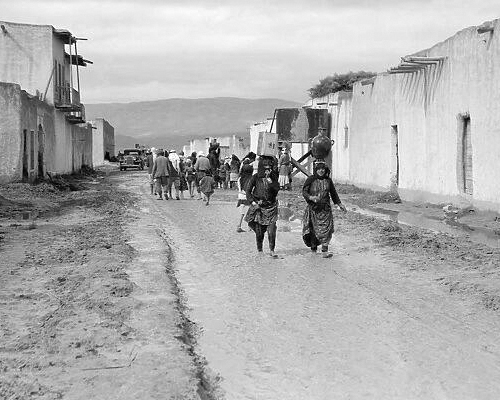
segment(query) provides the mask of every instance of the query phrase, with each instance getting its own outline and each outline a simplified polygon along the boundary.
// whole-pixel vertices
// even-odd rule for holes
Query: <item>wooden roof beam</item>
[[[390,67],[390,71],[398,70],[402,71],[407,70],[421,70],[425,69],[425,67],[409,66],[397,66],[399,67],[391,68]]]
[[[405,62],[431,62],[435,63],[443,61],[448,57],[442,56],[444,57],[432,57],[412,56],[407,56],[402,58]]]
[[[420,68],[426,68],[426,66],[427,65],[418,63],[410,62],[402,62],[398,67],[398,68],[403,67]]]
[[[371,77],[373,78],[369,78],[361,81],[361,84],[362,86],[371,85],[369,84],[373,85],[375,81],[376,77]]]
[[[421,69],[393,69],[386,71],[390,74],[407,73],[412,73],[421,71]]]

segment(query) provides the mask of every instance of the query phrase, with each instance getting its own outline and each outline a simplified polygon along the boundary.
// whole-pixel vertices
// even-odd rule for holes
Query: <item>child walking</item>
[[[212,178],[211,170],[207,170],[204,177],[200,180],[199,187],[203,197],[203,201],[204,201],[206,206],[210,205],[209,204],[210,198],[213,193],[216,186],[217,185],[213,177]]]

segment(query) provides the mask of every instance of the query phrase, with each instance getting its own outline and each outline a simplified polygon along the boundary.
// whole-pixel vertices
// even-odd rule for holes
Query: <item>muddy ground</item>
[[[395,205],[395,209],[405,210],[410,213],[427,215],[431,218],[457,218],[444,215],[442,207],[446,204],[426,204],[402,203],[398,196],[393,193],[384,193],[361,189],[351,185],[336,184],[337,190],[342,200],[351,211],[345,214],[338,210],[334,211],[335,215],[337,235],[341,235],[345,232],[358,237],[361,245],[364,241],[368,245],[374,243],[381,248],[390,248],[399,259],[413,270],[431,270],[442,274],[440,281],[452,294],[472,296],[485,307],[494,311],[500,311],[500,248],[471,240],[470,233],[467,229],[454,235],[384,220],[355,212],[359,209],[377,205]],[[464,210],[458,210],[459,221],[463,221],[469,229],[485,229],[492,235],[500,239],[500,215],[490,212],[481,212],[468,208]],[[290,191],[280,191],[280,204],[287,204],[294,215],[290,218],[301,219],[304,207],[304,202],[300,190],[301,181],[294,182],[294,189]],[[219,194],[219,198],[231,202],[235,196],[230,191]]]
[[[196,329],[187,318],[186,307],[174,273],[166,273],[171,263],[168,243],[163,242],[154,215],[145,215],[138,197],[145,194],[127,190],[127,176],[143,175],[135,173],[94,174],[65,178],[36,185],[11,184],[0,187],[0,301],[0,398],[14,399],[157,398],[183,399],[216,398],[216,384],[204,375],[205,360],[196,350]],[[450,295],[465,299],[488,311],[492,320],[498,320],[500,307],[500,249],[472,242],[466,235],[451,236],[349,212],[345,214],[336,211],[337,234],[357,239],[357,249],[376,247],[388,252],[411,272],[431,271],[434,280]],[[343,201],[363,207],[372,203],[399,202],[395,196],[338,186]],[[303,204],[299,191],[282,192],[281,201],[288,203],[296,218],[300,218]],[[235,203],[235,192],[218,190],[214,196],[215,201]],[[144,282],[144,267],[156,274],[151,282]]]
[[[147,313],[151,305],[146,292],[133,281],[134,268],[142,268],[136,249],[131,245],[137,226],[134,195],[119,189],[102,173],[78,177],[63,177],[56,182],[33,185],[12,184],[1,187],[0,195],[4,197],[0,213],[0,398],[5,399],[75,399],[154,398],[185,399],[198,398],[199,386],[196,364],[183,324],[174,290],[165,273],[167,258],[162,245],[158,257],[165,261],[155,266],[159,271],[158,282],[167,295],[160,298],[161,305],[154,308],[153,316]],[[149,253],[154,252],[154,244],[145,237]]]

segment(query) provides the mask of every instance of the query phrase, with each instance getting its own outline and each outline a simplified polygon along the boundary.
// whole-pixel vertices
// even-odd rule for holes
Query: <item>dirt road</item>
[[[299,220],[280,222],[277,245],[280,260],[256,255],[253,233],[235,233],[237,215],[234,192],[217,191],[209,208],[197,200],[159,201],[147,193],[143,171],[115,174],[95,184],[95,190],[68,195],[59,214],[13,224],[9,219],[2,223],[1,301],[0,372],[0,398],[62,398],[281,399],[497,399],[500,384],[499,251],[469,242],[466,238],[452,238],[351,213],[337,216],[332,260],[313,255],[302,245]],[[297,214],[302,206],[295,193],[282,194]]]
[[[495,399],[500,391],[500,349],[498,343],[500,324],[497,314],[485,309],[474,297],[452,296],[441,282],[454,266],[445,269],[445,263],[430,269],[424,262],[432,262],[432,258],[409,254],[405,256],[389,247],[381,247],[370,239],[371,222],[355,218],[355,226],[347,218],[338,220],[338,232],[333,246],[334,258],[326,260],[310,253],[301,242],[300,225],[292,222],[290,232],[278,232],[277,252],[284,258],[277,260],[255,254],[253,234],[235,234],[236,209],[233,204],[217,200],[217,194],[209,208],[199,202],[160,202],[146,198],[143,202],[151,204],[149,211],[162,217],[165,224],[164,232],[175,254],[176,276],[185,291],[191,318],[204,330],[199,338],[199,350],[206,358],[212,372],[221,376],[221,387],[229,399],[358,399],[363,398],[398,399]]]

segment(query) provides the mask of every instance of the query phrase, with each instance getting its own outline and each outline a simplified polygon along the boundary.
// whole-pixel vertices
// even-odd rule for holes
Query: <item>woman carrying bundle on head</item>
[[[334,231],[334,225],[332,209],[330,203],[331,199],[343,212],[347,212],[345,206],[342,204],[334,186],[333,182],[329,176],[330,171],[323,160],[319,160],[314,163],[314,173],[304,182],[302,193],[307,203],[303,218],[303,239],[306,246],[310,247],[314,253],[320,244],[323,257],[327,258],[333,255],[327,251]]]
[[[277,196],[279,189],[276,160],[272,157],[261,156],[259,160],[258,172],[251,177],[246,188],[246,194],[247,200],[251,202],[250,206],[245,218],[249,226],[256,233],[257,252],[263,252],[263,242],[266,230],[268,234],[270,253],[271,257],[276,258],[278,257],[275,253],[276,229],[276,223],[278,216],[278,205]]]

